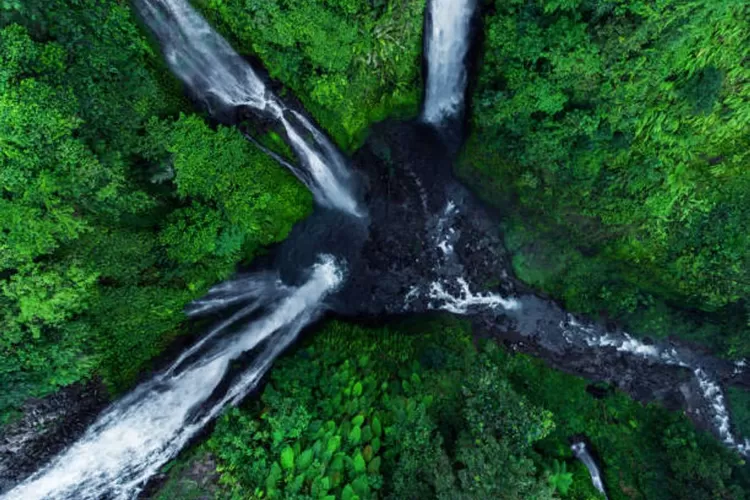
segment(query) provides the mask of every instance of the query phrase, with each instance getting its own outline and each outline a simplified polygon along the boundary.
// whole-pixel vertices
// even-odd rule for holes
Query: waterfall
[[[605,498],[608,498],[604,486],[598,466],[588,451],[585,442],[580,441],[573,444],[571,448],[574,454],[587,468],[590,474],[592,482],[595,488],[605,496]]]
[[[436,126],[447,119],[460,117],[464,106],[464,95],[468,81],[466,62],[470,41],[471,20],[476,9],[476,0],[430,0],[425,26],[424,49],[427,61],[427,77],[422,120]]]
[[[291,170],[311,191],[319,204],[358,216],[362,216],[353,192],[354,179],[343,158],[326,137],[301,115],[288,108],[266,85],[253,69],[185,0],[136,0],[135,5],[145,23],[158,39],[169,67],[214,116],[222,111],[243,107],[249,107],[268,119],[279,123],[304,168]],[[286,119],[289,114],[294,119]]]
[[[95,499],[103,496],[124,499],[135,497],[147,479],[182,449],[186,443],[228,404],[236,404],[254,388],[280,352],[292,342],[303,327],[316,319],[324,309],[323,300],[342,282],[342,273],[331,256],[323,256],[311,270],[307,282],[298,287],[286,287],[270,272],[219,285],[207,298],[195,304],[195,311],[210,311],[222,306],[221,299],[245,296],[251,301],[181,356],[166,370],[140,386],[107,409],[77,442],[59,455],[49,464],[6,495],[7,500],[60,499]],[[230,364],[243,354],[252,358],[239,373],[233,373]],[[255,320],[233,332],[228,331],[241,319],[252,314]]]

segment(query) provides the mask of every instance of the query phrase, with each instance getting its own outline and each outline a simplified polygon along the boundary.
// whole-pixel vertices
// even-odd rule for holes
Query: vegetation
[[[199,117],[179,114],[187,107],[158,57],[140,33],[128,9],[121,2],[85,0],[74,4],[57,0],[0,3],[0,285],[0,416],[31,396],[41,396],[60,387],[97,374],[114,389],[124,389],[180,328],[183,306],[213,283],[230,275],[237,261],[251,257],[264,246],[283,239],[293,224],[311,209],[310,195],[292,177],[244,141],[238,133],[222,127],[211,129]]]
[[[473,96],[472,131],[458,171],[488,201],[505,209],[506,238],[519,277],[564,301],[573,310],[622,318],[638,331],[699,341],[728,356],[750,356],[750,169],[750,30],[750,13],[741,0],[485,0],[484,49]],[[312,198],[300,183],[232,130],[197,116],[123,0],[1,0],[0,5],[0,387],[0,423],[30,397],[41,397],[69,384],[99,376],[114,392],[126,390],[175,336],[186,331],[182,309],[191,300],[278,241],[312,209]],[[694,429],[683,415],[636,403],[608,386],[590,392],[585,381],[549,369],[532,358],[510,354],[492,343],[474,345],[466,323],[438,320],[368,329],[331,321],[276,366],[260,399],[223,415],[208,441],[175,468],[162,497],[404,499],[599,498],[585,467],[571,455],[569,438],[584,434],[601,460],[612,499],[745,498],[750,487],[747,467],[711,437]],[[424,0],[193,0],[243,55],[258,58],[291,100],[296,96],[345,151],[356,149],[374,120],[415,115],[421,96],[421,37]],[[746,391],[731,390],[728,395],[739,427],[750,433],[750,400]],[[277,150],[285,147],[270,133],[261,140]]]
[[[685,417],[651,405],[644,406],[611,389],[600,387],[603,398],[592,397],[584,380],[557,372],[526,356],[509,354],[490,342],[476,349],[464,322],[435,320],[370,329],[335,322],[326,324],[309,341],[277,364],[259,401],[249,402],[245,408],[229,410],[220,420],[209,440],[194,453],[202,461],[207,455],[217,462],[218,484],[210,484],[218,498],[437,498],[454,499],[599,498],[585,467],[572,456],[569,437],[585,433],[603,460],[603,475],[612,499],[744,498],[749,479],[738,458],[707,435],[695,431]],[[166,487],[173,492],[182,482],[200,491],[193,480],[182,479],[178,469]]]
[[[0,421],[30,396],[40,396],[77,381],[99,375],[113,390],[124,390],[174,336],[184,330],[182,307],[212,284],[231,275],[238,261],[251,259],[265,246],[283,239],[293,224],[311,210],[311,197],[295,179],[229,128],[211,126],[190,111],[191,105],[136,21],[127,3],[115,0],[69,2],[32,0],[0,2],[0,295],[0,383],[5,389],[0,397]],[[241,51],[261,57],[271,73],[294,91],[344,146],[354,146],[370,122],[394,113],[415,113],[420,91],[419,66],[423,2],[278,2],[210,2],[197,2],[218,25],[226,27]],[[269,145],[279,149],[272,135]]]
[[[256,1],[234,0],[202,0],[195,3],[219,29],[223,28],[239,52],[260,58],[271,77],[285,84],[344,149],[350,151],[360,144],[370,123],[392,116],[416,115],[421,95],[421,53],[424,0],[375,0],[366,2],[354,0],[262,0]]]
[[[684,0],[653,2],[649,0],[542,0],[529,2],[494,1],[485,19],[485,45],[474,98],[473,130],[459,171],[487,200],[507,209],[507,244],[516,254],[514,265],[522,278],[565,300],[569,308],[593,314],[606,310],[609,314],[630,320],[637,329],[656,335],[676,334],[706,343],[730,356],[750,355],[747,298],[750,291],[750,152],[750,85],[750,31],[746,30],[750,14],[743,2]],[[683,321],[672,306],[716,313],[698,323]]]

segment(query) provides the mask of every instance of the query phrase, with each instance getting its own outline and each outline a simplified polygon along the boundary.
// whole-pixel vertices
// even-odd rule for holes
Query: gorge
[[[470,317],[477,329],[517,350],[537,355],[556,368],[616,386],[640,400],[659,400],[686,411],[693,421],[742,455],[750,456],[750,442],[741,438],[733,428],[723,389],[730,385],[750,387],[750,376],[742,364],[719,359],[676,341],[645,342],[612,325],[604,326],[568,313],[554,301],[535,294],[514,277],[498,228],[497,214],[483,204],[453,176],[453,165],[463,130],[472,26],[478,14],[475,0],[430,0],[425,16],[425,98],[420,119],[406,122],[386,121],[375,125],[364,145],[347,160],[298,104],[286,104],[254,69],[184,0],[135,0],[136,9],[157,40],[172,71],[216,121],[243,127],[244,120],[255,120],[280,133],[297,159],[274,156],[312,192],[316,205],[313,213],[293,228],[288,238],[274,249],[267,268],[250,271],[213,287],[206,296],[192,303],[186,314],[222,318],[166,368],[105,409],[92,425],[66,449],[2,496],[9,499],[135,498],[151,478],[228,405],[237,405],[255,388],[274,361],[306,327],[327,314],[353,319],[422,314],[439,311]],[[576,449],[603,491],[596,467],[583,445]],[[500,284],[487,284],[500,276]]]

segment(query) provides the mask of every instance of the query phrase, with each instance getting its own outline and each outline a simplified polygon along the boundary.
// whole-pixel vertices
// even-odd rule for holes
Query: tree
[[[312,198],[296,180],[245,142],[238,133],[222,127],[214,131],[199,118],[177,114],[187,106],[176,83],[139,30],[128,7],[116,1],[42,2],[0,3],[0,307],[0,384],[6,389],[0,401],[0,418],[4,419],[28,397],[45,395],[64,385],[98,376],[113,390],[127,389],[139,372],[182,328],[184,306],[215,282],[230,275],[238,261],[251,258],[263,246],[282,240],[295,221],[309,213]]]
[[[509,209],[508,243],[517,254],[514,264],[521,277],[564,299],[570,308],[594,314],[605,308],[610,314],[636,318],[661,301],[711,312],[740,305],[750,290],[749,192],[747,127],[750,122],[750,91],[747,87],[750,34],[743,28],[748,12],[737,2],[668,1],[655,5],[651,2],[543,2],[498,2],[486,21],[486,41],[475,94],[474,135],[467,146],[460,172],[490,201]],[[737,356],[740,341],[706,339]],[[747,333],[724,334],[738,338]]]

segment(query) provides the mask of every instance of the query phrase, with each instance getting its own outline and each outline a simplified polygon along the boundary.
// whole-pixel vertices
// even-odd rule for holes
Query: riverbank
[[[265,476],[239,473],[259,460],[253,453],[264,453],[267,468],[285,445],[305,451],[305,431],[297,438],[291,422],[281,424],[293,407],[279,406],[279,398],[292,397],[301,412],[315,422],[321,409],[333,403],[324,391],[311,405],[301,394],[330,385],[340,363],[355,363],[359,356],[373,356],[380,364],[409,367],[408,379],[418,372],[422,385],[415,397],[435,396],[435,402],[427,413],[437,420],[450,419],[452,393],[471,381],[468,374],[460,375],[462,363],[477,364],[473,357],[490,349],[481,366],[499,370],[491,377],[493,390],[508,382],[534,412],[549,410],[554,429],[542,440],[535,440],[531,457],[540,487],[545,487],[557,461],[571,475],[572,483],[560,496],[573,499],[598,498],[586,468],[574,459],[568,438],[584,434],[603,465],[603,475],[612,499],[641,498],[700,498],[720,492],[739,499],[748,484],[748,471],[736,457],[703,432],[694,430],[683,414],[668,411],[658,405],[641,405],[608,384],[593,384],[581,378],[564,374],[527,356],[485,346],[477,351],[470,340],[468,323],[448,318],[414,319],[366,329],[354,325],[329,322],[318,327],[277,363],[260,401],[250,401],[221,419],[207,443],[198,445],[185,461],[181,460],[169,472],[161,495],[154,493],[150,498],[166,498],[170,492],[190,490],[196,499],[217,488],[241,488],[246,492],[266,490]],[[278,444],[259,440],[257,432],[272,421],[285,438]],[[380,468],[384,481],[380,494],[387,496],[399,460]],[[452,442],[451,432],[440,425],[429,434],[429,442]],[[317,359],[325,360],[327,369],[317,377],[294,378],[296,373],[308,373]],[[385,369],[389,385],[400,385],[401,369]],[[498,393],[494,393],[503,412],[511,412],[507,395],[502,399]],[[297,476],[283,474],[276,486],[282,490]],[[443,378],[438,394],[433,392],[430,376]],[[378,369],[363,371],[361,381],[372,375],[381,383]],[[238,439],[243,443],[234,451],[226,450],[226,443]],[[224,473],[207,466],[205,474],[195,472],[206,464],[215,462]],[[435,467],[434,462],[421,460],[421,467]],[[385,426],[388,418],[387,413],[377,413]],[[449,359],[462,359],[469,356],[457,366]],[[508,423],[511,415],[504,414],[503,420]],[[430,474],[416,476],[428,479]],[[515,473],[502,469],[506,475]]]

